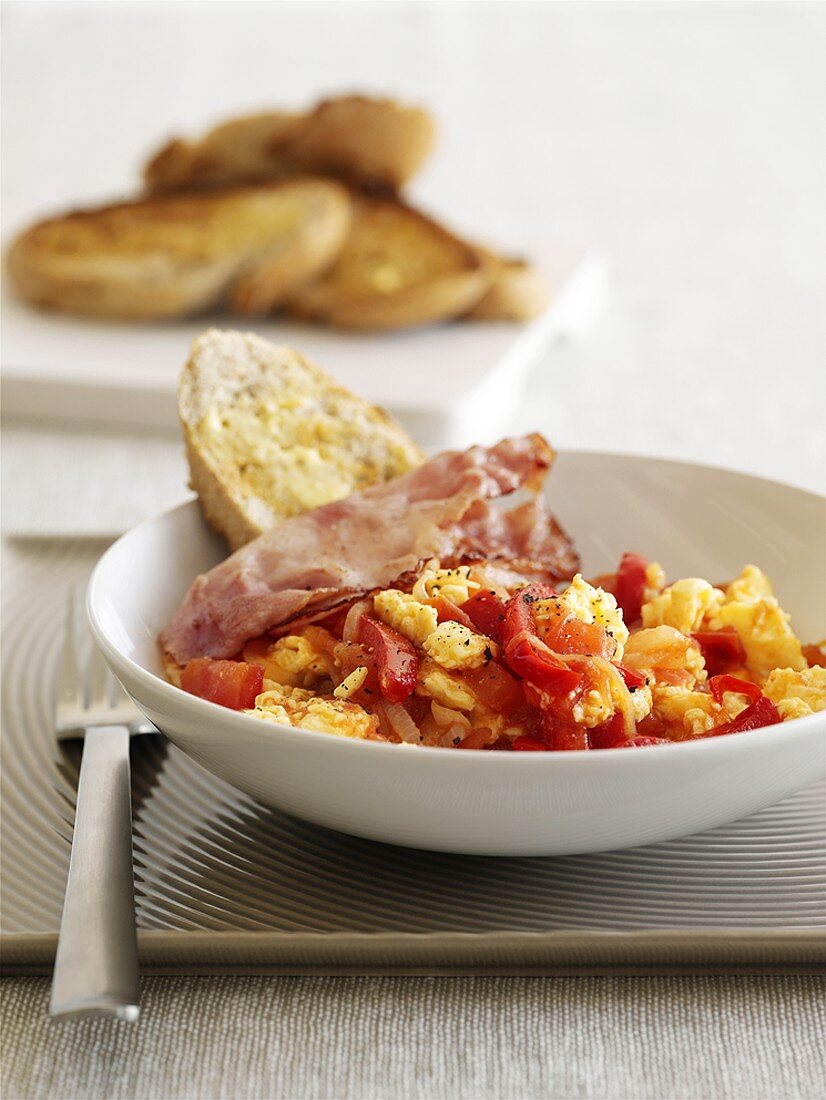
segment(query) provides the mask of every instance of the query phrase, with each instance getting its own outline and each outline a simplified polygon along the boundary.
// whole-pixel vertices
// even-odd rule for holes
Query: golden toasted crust
[[[490,286],[491,272],[478,251],[429,217],[398,201],[353,195],[353,224],[341,254],[324,275],[292,298],[286,308],[296,316],[348,329],[392,329],[434,323],[461,315],[474,306]]]
[[[425,456],[391,416],[341,387],[322,370],[289,348],[278,347],[253,334],[210,329],[195,341],[179,383],[178,406],[190,469],[190,484],[197,493],[206,519],[235,549],[287,517],[400,474],[420,464]]]
[[[432,148],[436,129],[431,115],[422,108],[401,105],[391,100],[352,95],[322,101],[306,114],[272,112],[229,120],[195,140],[175,138],[149,160],[144,172],[145,187],[154,192],[210,188],[240,182],[255,182],[311,172],[339,177],[354,186],[375,191],[396,191],[413,175]]]
[[[544,310],[550,299],[550,292],[547,284],[541,273],[527,260],[502,257],[483,248],[483,254],[490,266],[492,277],[491,285],[484,295],[466,314],[467,318],[477,320],[529,321]]]
[[[21,297],[38,306],[91,316],[143,319],[182,317],[223,305],[244,314],[269,312],[307,282],[325,270],[340,251],[350,224],[350,201],[346,189],[332,180],[309,178],[198,195],[176,195],[129,202],[70,213],[32,226],[13,243],[7,259],[11,283]]]

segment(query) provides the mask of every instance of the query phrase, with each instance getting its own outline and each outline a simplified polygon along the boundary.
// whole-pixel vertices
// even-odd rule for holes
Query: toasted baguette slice
[[[398,475],[419,465],[425,457],[417,446],[388,414],[346,390],[311,362],[289,348],[276,346],[256,335],[210,329],[194,342],[179,383],[178,408],[185,440],[192,488],[197,492],[207,521],[226,537],[234,550],[281,520]]]
[[[270,112],[227,121],[197,140],[175,138],[150,159],[144,171],[145,186],[153,192],[208,188],[241,182],[254,182],[310,172],[337,176],[356,187],[380,191],[396,191],[413,175],[432,148],[436,127],[427,110],[398,104],[391,100],[352,95],[323,101],[307,113]]]
[[[39,223],[23,233],[12,246],[8,259],[9,275],[18,295],[36,305],[85,315],[135,319],[175,318],[225,305],[242,314],[267,313],[329,266],[342,247],[350,225],[349,192],[335,181],[309,178],[201,195],[163,197],[80,211]]]
[[[468,319],[482,320],[527,321],[532,319],[544,310],[550,299],[549,288],[541,273],[527,260],[503,257],[483,248],[482,252],[492,271],[492,282],[488,290],[466,315]]]
[[[307,286],[289,301],[287,309],[295,316],[349,329],[390,329],[429,324],[462,315],[474,306],[487,291],[491,282],[491,272],[477,250],[428,217],[396,200],[354,196],[352,229],[337,260],[319,280]]]

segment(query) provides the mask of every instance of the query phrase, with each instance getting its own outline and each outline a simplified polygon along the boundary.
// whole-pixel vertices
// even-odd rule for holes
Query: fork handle
[[[56,955],[50,1006],[51,1016],[106,1013],[125,1020],[136,1020],[139,1013],[139,991],[132,855],[131,798],[128,727],[122,726],[89,727],[84,738],[70,863]]]

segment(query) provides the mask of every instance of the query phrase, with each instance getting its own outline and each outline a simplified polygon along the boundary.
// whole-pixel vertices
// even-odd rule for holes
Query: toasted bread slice
[[[228,120],[198,139],[173,138],[150,158],[144,169],[144,182],[148,191],[154,194],[211,189],[277,180],[291,174],[279,149],[290,133],[300,125],[304,116],[294,113],[267,112]]]
[[[352,95],[325,100],[305,114],[272,112],[227,121],[197,140],[175,138],[149,160],[144,172],[145,185],[152,192],[188,190],[273,179],[309,172],[336,176],[361,189],[395,192],[413,175],[432,148],[436,129],[431,115],[422,108],[401,105],[391,100]]]
[[[477,250],[428,217],[394,199],[382,199],[353,195],[353,227],[337,260],[320,279],[308,285],[288,302],[288,311],[299,317],[349,329],[390,329],[434,323],[461,315],[473,307],[487,291],[491,282],[491,272]]]
[[[9,275],[19,295],[36,305],[85,315],[137,319],[177,318],[224,305],[242,314],[267,313],[329,266],[341,249],[350,225],[349,192],[335,181],[310,178],[200,195],[160,197],[76,212],[39,223],[23,233],[12,246],[8,259]]]
[[[207,521],[226,537],[234,550],[281,520],[398,475],[420,464],[425,456],[390,415],[344,389],[319,368],[289,348],[276,346],[256,335],[212,329],[195,340],[179,383],[178,408],[186,445],[192,488],[197,492]]]
[[[492,283],[484,295],[466,314],[467,319],[482,320],[529,321],[544,310],[550,299],[550,292],[547,284],[541,273],[527,260],[503,257],[484,249],[480,249],[492,271]]]

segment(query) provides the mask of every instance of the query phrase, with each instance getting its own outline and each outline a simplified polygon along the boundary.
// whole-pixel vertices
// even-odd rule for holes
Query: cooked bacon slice
[[[276,634],[326,615],[336,606],[385,586],[433,556],[450,565],[486,558],[515,564],[534,576],[550,581],[571,577],[579,564],[572,544],[539,498],[505,513],[488,502],[522,488],[537,494],[555,455],[540,434],[504,440],[492,448],[473,447],[464,452],[444,452],[417,469],[369,489],[286,520],[241,549],[193,583],[177,615],[159,637],[163,648],[181,665],[196,657],[226,658],[235,655],[248,640],[269,632]]]

